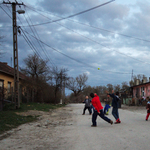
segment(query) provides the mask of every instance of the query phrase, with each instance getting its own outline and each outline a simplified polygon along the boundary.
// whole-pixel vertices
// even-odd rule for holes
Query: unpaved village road
[[[98,127],[90,127],[91,123],[91,115],[89,115],[87,110],[85,115],[82,115],[82,111],[84,106],[83,104],[70,104],[63,108],[60,108],[51,113],[39,112],[29,112],[35,114],[39,113],[41,116],[38,121],[22,125],[8,133],[10,135],[6,137],[0,137],[0,150],[150,150],[150,121],[145,121],[146,111],[145,107],[140,107],[142,108],[137,107],[129,106],[131,107],[123,106],[119,110],[120,116],[122,123],[120,124],[115,124],[111,125],[107,123],[98,117],[97,119],[98,123]],[[114,121],[113,115],[109,114],[108,117]]]

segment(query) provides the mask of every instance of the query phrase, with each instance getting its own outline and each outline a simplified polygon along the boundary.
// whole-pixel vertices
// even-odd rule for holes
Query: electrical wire
[[[69,28],[69,30],[70,30],[70,29]],[[72,30],[71,29],[71,31],[72,31]],[[73,30],[73,32],[74,32],[74,31]],[[34,33],[34,32],[33,31],[33,33]],[[83,36],[83,35],[82,34],[82,36]],[[84,37],[85,37],[85,36],[84,35]],[[86,36],[86,38],[87,38],[87,37]],[[36,37],[36,39],[37,39],[37,38]],[[90,40],[91,40],[91,39],[90,38]],[[99,42],[99,44],[100,44],[100,43]]]
[[[96,68],[92,66],[83,62],[76,59],[67,55],[56,49],[47,44],[42,41],[38,39],[39,41],[48,47],[61,54],[65,56],[65,57],[69,57],[68,58],[77,62],[81,64],[83,64],[87,66],[95,69]],[[101,69],[101,71],[111,72],[112,73],[125,74],[132,74],[130,73],[125,73],[112,71]],[[25,32],[29,35],[36,39],[37,39],[37,38],[26,31],[23,32]],[[23,31],[22,27],[21,30]]]
[[[54,22],[60,25],[61,26],[62,26],[67,29],[85,38],[89,40],[102,46],[106,48],[111,51],[114,51],[118,53],[127,57],[129,57],[135,60],[143,63],[150,64],[150,63],[140,60],[128,55],[123,53],[116,50],[113,50],[102,44],[101,43],[91,39],[91,38],[85,36],[67,27],[57,22]],[[47,18],[47,17],[46,16],[46,18]],[[49,19],[49,18],[48,17],[48,19]]]
[[[97,27],[87,24],[77,21],[70,19],[66,19],[69,20],[71,22],[77,23],[85,26],[90,27],[95,29],[100,30],[114,34],[115,34],[126,37],[138,40],[146,42],[150,42],[150,40],[140,38],[129,35],[124,34],[115,32],[113,31],[108,30],[103,28]],[[25,6],[32,10],[38,13],[42,16],[49,19],[49,18],[36,11],[37,10],[33,7],[31,6],[27,6],[27,5]],[[56,17],[63,18],[61,17],[48,12],[45,13],[48,13]],[[41,11],[43,10],[38,10]],[[45,12],[44,10],[43,12]]]
[[[8,17],[12,19],[12,18],[0,5],[0,7],[8,16]]]
[[[51,60],[49,55],[46,50],[44,46],[44,44],[43,44],[38,40],[37,41],[39,44],[41,48],[45,55],[52,65],[53,67],[56,66],[52,60]],[[37,32],[34,26],[33,27],[34,31],[32,31],[35,37],[37,34],[38,39],[40,39],[41,41],[40,37]],[[28,12],[27,14],[29,19],[31,23],[32,24],[33,24],[31,19],[29,15],[28,16]],[[32,29],[32,28],[31,27],[31,29]],[[48,58],[48,56],[49,56],[49,57]]]
[[[34,32],[28,20],[25,15],[24,15],[26,22],[29,24],[31,31],[35,37],[37,37],[35,33],[37,32],[35,30]],[[41,50],[44,52],[45,56],[48,58],[49,62],[50,60],[47,56],[44,50],[43,49],[43,48],[40,42],[38,42],[40,41],[36,39],[36,40],[39,45],[40,48],[41,46]],[[37,47],[36,45],[36,49],[39,49]],[[29,16],[28,15],[28,17],[29,17]]]
[[[101,7],[110,3],[116,0],[112,0],[107,2],[92,8],[86,10],[72,15],[59,19],[50,21],[51,22],[41,23],[32,25],[34,26],[43,25],[43,24],[47,24],[60,21],[70,18],[74,17],[75,16],[80,15],[87,12],[95,9]],[[25,4],[25,6],[26,6],[26,5]]]
[[[38,37],[40,40],[40,38],[34,26],[32,26],[33,24],[31,19],[27,11],[26,12],[26,7],[24,6],[25,11],[29,19],[29,22],[28,20],[24,14],[24,17],[30,28],[35,37]],[[51,61],[50,57],[45,48],[44,45],[37,40],[38,43],[41,48],[41,49],[44,53],[47,58],[47,60],[51,63],[53,67],[56,66],[52,60]],[[20,0],[21,2],[22,3],[23,3],[22,0]],[[30,20],[31,24],[29,23]],[[32,30],[32,28],[33,28],[33,29]],[[48,56],[49,56],[49,57],[48,58]]]

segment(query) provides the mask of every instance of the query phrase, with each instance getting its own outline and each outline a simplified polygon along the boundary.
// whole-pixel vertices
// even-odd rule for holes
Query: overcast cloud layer
[[[34,36],[38,33],[37,38],[51,47],[45,45],[41,48],[38,42],[26,32],[26,34],[30,39],[32,43],[36,45],[38,53],[44,60],[48,59],[49,61],[48,66],[57,66],[60,68],[67,68],[69,76],[75,77],[86,72],[89,78],[87,84],[93,86],[106,85],[110,83],[114,85],[119,84],[125,81],[128,82],[131,80],[132,70],[134,75],[143,74],[149,77],[150,61],[149,62],[150,54],[150,41],[148,41],[150,38],[150,2],[147,0],[127,0],[122,2],[122,0],[117,0],[106,5],[74,17],[51,23],[43,24],[42,23],[48,22],[69,16],[104,3],[110,1],[102,0],[38,0],[34,0],[31,2],[28,0],[23,1],[26,7],[22,6],[21,8],[27,12],[23,15],[17,15],[17,24],[22,27],[23,30]],[[12,36],[11,5],[5,5],[0,1],[1,6],[0,11],[1,16],[0,19],[0,34],[5,37],[1,46],[1,51],[5,53],[0,59],[3,62],[7,62],[11,67],[11,57],[13,57]],[[18,35],[19,63],[20,68],[24,66],[23,61],[28,55],[34,53],[23,38],[23,32],[22,35]],[[120,34],[127,35],[136,38],[130,38],[125,36],[121,36]],[[62,53],[76,60],[75,61],[61,54]],[[32,26],[32,31],[29,25],[42,24],[40,25]],[[58,49],[61,53],[57,52]],[[2,8],[6,11],[5,13]],[[22,2],[21,0],[17,2]]]

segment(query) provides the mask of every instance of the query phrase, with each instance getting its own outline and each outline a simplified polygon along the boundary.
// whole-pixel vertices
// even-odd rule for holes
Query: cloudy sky
[[[86,12],[81,14],[78,13],[95,7],[110,1],[108,0],[31,0],[18,0],[19,3],[23,2],[26,6],[21,6],[21,9],[25,10],[25,14],[17,15],[17,22],[18,26],[21,26],[22,32],[18,37],[19,63],[19,67],[24,67],[23,60],[25,58],[30,54],[37,53],[43,60],[49,60],[48,67],[56,66],[60,68],[67,68],[69,76],[75,77],[83,73],[87,73],[88,77],[87,85],[95,86],[111,84],[115,85],[127,81],[128,83],[131,79],[132,71],[133,69],[133,75],[142,74],[146,75],[148,78],[150,75],[150,26],[150,1],[146,0],[116,0],[108,4]],[[0,48],[4,53],[0,60],[3,62],[7,62],[11,67],[11,57],[13,57],[12,36],[12,24],[11,5],[2,4],[3,0],[0,0],[0,35],[4,36],[4,38]],[[31,48],[23,37],[27,37],[35,48]],[[39,39],[42,43],[36,40]],[[18,6],[16,10],[20,9]],[[75,17],[74,14],[78,14]]]

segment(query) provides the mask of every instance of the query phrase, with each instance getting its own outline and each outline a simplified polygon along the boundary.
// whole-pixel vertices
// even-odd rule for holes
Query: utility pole
[[[18,3],[17,1],[10,3],[12,2],[7,2],[3,1],[3,4],[11,4],[12,6],[12,16],[13,32],[13,53],[14,61],[13,59],[14,63],[14,95],[15,107],[16,109],[20,107],[20,103],[19,88],[19,69],[18,65],[19,67],[18,62],[18,50],[17,35],[17,27],[16,16],[16,12],[20,13],[18,14],[25,13],[25,11],[20,10],[16,11],[16,5],[25,5],[22,3]]]

